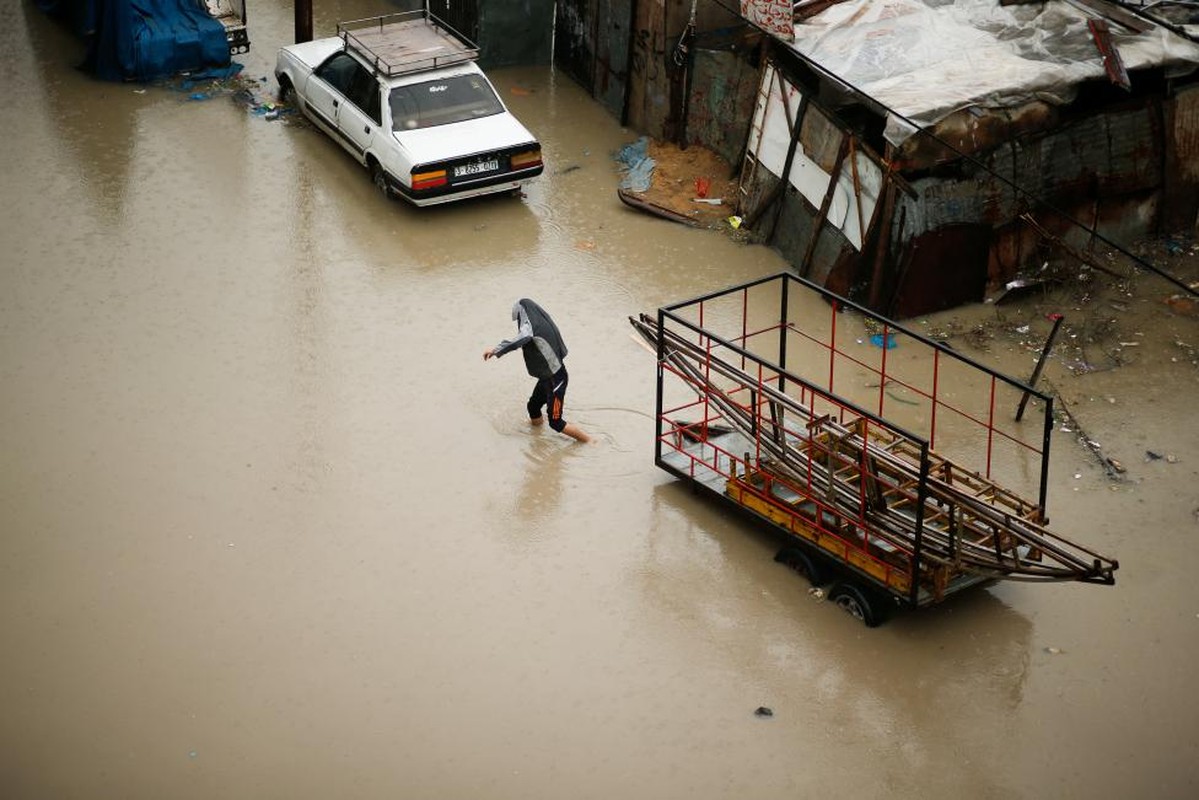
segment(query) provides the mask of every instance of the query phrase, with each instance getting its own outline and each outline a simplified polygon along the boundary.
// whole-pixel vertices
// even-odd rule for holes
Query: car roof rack
[[[355,51],[372,65],[376,73],[388,77],[394,77],[478,59],[479,50],[478,46],[427,10],[415,10],[338,23],[338,33],[347,48]]]

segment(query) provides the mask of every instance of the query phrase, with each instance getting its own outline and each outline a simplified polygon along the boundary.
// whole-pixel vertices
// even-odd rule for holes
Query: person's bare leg
[[[592,441],[591,437],[576,426],[568,422],[563,429],[562,433],[582,443],[587,443]]]

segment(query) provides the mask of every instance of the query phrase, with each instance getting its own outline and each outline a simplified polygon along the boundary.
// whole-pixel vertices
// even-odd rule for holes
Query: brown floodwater
[[[99,83],[74,70],[82,45],[25,1],[0,8],[0,69],[7,101],[0,123],[0,525],[0,795],[9,798],[368,798],[1193,797],[1199,781],[1199,520],[1199,428],[1194,421],[1196,319],[1169,311],[1170,287],[1144,274],[1115,307],[1127,345],[1123,366],[1087,372],[1055,359],[1045,373],[1090,436],[1128,469],[1113,481],[1071,431],[1055,434],[1049,508],[1054,530],[1120,559],[1116,587],[998,583],[870,630],[809,594],[803,580],[772,561],[776,544],[740,517],[678,484],[652,464],[654,362],[631,338],[626,316],[786,268],[774,251],[636,214],[617,202],[613,151],[634,137],[565,76],[543,68],[498,70],[493,76],[511,107],[543,140],[548,168],[526,196],[418,210],[378,197],[363,170],[309,125],[256,113],[273,92],[273,52],[291,36],[291,4],[273,0],[252,4],[251,103],[226,91]],[[567,416],[598,439],[587,447],[526,423],[529,381],[518,356],[484,363],[482,350],[512,333],[511,302],[533,296],[555,315],[571,350]],[[1074,315],[1091,299],[1066,292],[1007,307],[980,304],[914,324],[1026,322],[1043,339],[1046,309]],[[999,335],[969,354],[1026,378],[1040,346]],[[377,11],[373,2],[319,3],[316,32]]]

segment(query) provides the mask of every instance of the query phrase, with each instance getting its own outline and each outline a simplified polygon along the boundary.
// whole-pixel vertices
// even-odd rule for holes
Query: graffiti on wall
[[[659,59],[655,57],[654,34],[643,27],[633,32],[632,63],[632,70],[642,75],[647,81],[656,81],[660,73]]]

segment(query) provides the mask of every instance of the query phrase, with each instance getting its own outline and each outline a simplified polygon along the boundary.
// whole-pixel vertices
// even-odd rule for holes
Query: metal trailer
[[[970,587],[998,579],[1112,584],[1119,563],[1047,530],[1046,501],[1054,398],[794,275],[782,273],[660,308],[657,313],[629,319],[657,356],[655,464],[766,522],[786,542],[776,557],[820,586],[833,582],[827,598],[870,626],[878,625],[892,606],[926,607]]]

